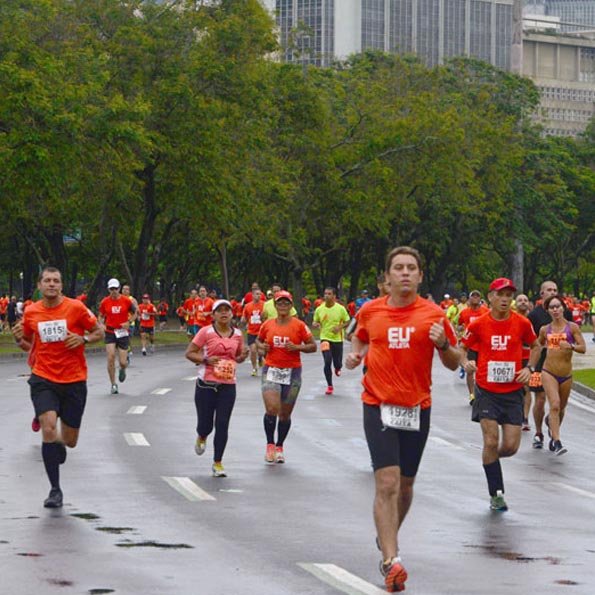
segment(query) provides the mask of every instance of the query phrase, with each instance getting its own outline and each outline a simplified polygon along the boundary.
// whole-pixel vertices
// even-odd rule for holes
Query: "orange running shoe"
[[[281,464],[285,463],[284,453],[283,448],[282,446],[276,446],[275,453],[276,458],[276,462]]]
[[[267,446],[265,456],[265,462],[268,464],[274,464],[276,461],[275,444],[270,443],[272,444],[267,444]]]
[[[381,572],[385,578],[385,584],[387,591],[391,593],[403,591],[405,590],[405,583],[408,576],[406,571],[402,565],[400,557],[395,557],[387,562],[381,562],[380,567]]]

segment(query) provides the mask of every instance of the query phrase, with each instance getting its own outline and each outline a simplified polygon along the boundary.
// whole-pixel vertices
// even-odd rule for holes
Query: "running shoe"
[[[325,395],[332,395],[334,390],[333,386],[328,386],[325,392]]]
[[[38,418],[36,417],[35,416],[32,420],[31,425],[32,431],[35,432],[39,432],[39,431],[41,428],[41,426]]]
[[[559,456],[564,454],[567,453],[567,449],[563,446],[560,440],[558,440],[554,442],[554,446],[553,451],[556,456]]]
[[[258,359],[258,363],[259,367],[263,367],[264,363],[264,357],[261,355],[259,355]]]
[[[459,377],[460,379],[464,379],[465,377],[465,371],[463,366],[460,366],[459,371]]]
[[[549,424],[549,414],[545,416],[544,421],[545,424],[547,428],[548,436],[550,438],[552,438],[552,436]]]
[[[212,473],[213,477],[225,477],[227,476],[221,462],[214,462],[212,466]]]
[[[550,439],[548,445],[549,450],[552,452],[554,452],[555,448],[555,443],[553,439]]]
[[[147,356],[147,352],[146,349],[143,348],[142,350],[142,354],[143,356]]]
[[[542,449],[544,444],[544,437],[542,433],[536,433],[533,439],[532,446],[535,449]]]
[[[49,493],[48,497],[44,500],[44,508],[59,508],[63,506],[63,494],[60,488],[52,488]]]
[[[401,557],[395,557],[388,561],[380,563],[380,571],[384,578],[387,592],[399,592],[405,590],[405,584],[408,575],[401,563]]]
[[[522,431],[530,431],[531,428],[530,427],[528,420],[525,418],[522,423]]]
[[[502,512],[508,510],[508,508],[503,496],[503,491],[498,490],[495,495],[490,497],[490,510]]]
[[[120,382],[124,382],[126,378],[126,369],[124,368],[120,368],[119,371],[119,380]]]
[[[282,464],[285,463],[284,453],[283,448],[282,446],[276,446],[275,451],[275,457],[276,463]]]
[[[475,399],[475,397],[474,393],[470,393],[468,399],[469,401],[469,405],[472,405]]]
[[[334,371],[336,376],[339,377],[341,376],[342,370],[340,367],[339,369],[335,369],[335,371]]]
[[[200,456],[201,455],[205,452],[206,448],[206,437],[205,439],[198,437],[197,437],[195,445],[195,450],[196,454]]]
[[[251,376],[254,377],[258,376],[258,372],[256,368],[255,367],[252,371]]]
[[[265,456],[265,462],[268,464],[274,464],[276,460],[276,458],[275,445],[271,443],[272,444],[267,444]]]
[[[115,384],[114,383],[111,387],[111,394],[118,394],[118,386]]]

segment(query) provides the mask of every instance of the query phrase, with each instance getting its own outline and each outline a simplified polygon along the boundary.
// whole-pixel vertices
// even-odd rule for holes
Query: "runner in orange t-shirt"
[[[200,286],[198,292],[198,296],[195,301],[196,323],[199,329],[208,326],[213,322],[212,311],[214,300],[208,296],[206,286]]]
[[[186,319],[186,323],[187,333],[189,341],[191,341],[198,331],[198,326],[196,322],[196,300],[198,296],[198,292],[194,289],[192,289],[189,298],[185,300],[183,306]]]
[[[146,343],[147,335],[149,336],[150,346],[150,353],[154,352],[155,317],[157,316],[157,309],[153,303],[151,303],[149,294],[144,294],[142,297],[142,301],[139,305],[140,332],[141,342],[141,349],[143,357],[147,355]]]
[[[265,406],[264,425],[267,442],[265,460],[266,464],[285,463],[283,445],[291,425],[291,417],[301,385],[301,361],[300,352],[311,353],[316,352],[316,343],[310,330],[304,322],[291,315],[293,300],[291,293],[281,290],[274,295],[277,317],[266,320],[261,327],[258,335],[257,344],[258,352],[266,354],[262,376],[262,393]],[[276,442],[274,438],[278,418],[278,433]]]
[[[253,295],[251,299],[244,308],[240,323],[247,326],[247,340],[252,366],[252,376],[258,376],[257,365],[257,360],[262,367],[263,358],[258,355],[256,341],[263,322],[263,315],[264,303],[261,290],[257,288],[252,291]]]
[[[506,278],[497,278],[490,284],[489,298],[492,308],[489,314],[481,317],[470,324],[462,341],[464,348],[477,352],[477,361],[464,360],[466,373],[475,372],[475,397],[472,410],[472,420],[480,423],[483,437],[482,463],[487,480],[491,510],[500,511],[508,510],[504,497],[504,486],[500,458],[512,456],[516,453],[520,444],[524,399],[524,385],[528,383],[539,358],[540,350],[536,335],[529,319],[513,311],[511,307],[516,289],[512,281]],[[524,366],[523,357],[524,344],[531,347],[529,363]],[[503,428],[500,436],[499,426]]]
[[[22,349],[29,350],[34,342],[36,355],[32,372],[28,381],[36,416],[42,428],[42,457],[51,488],[48,498],[43,502],[46,508],[58,508],[62,506],[63,496],[60,485],[59,466],[66,461],[66,446],[72,448],[76,446],[87,394],[87,367],[83,349],[87,343],[100,341],[104,334],[95,317],[81,302],[63,296],[61,271],[53,267],[46,267],[41,272],[38,283],[42,299],[28,307],[22,319],[12,329],[15,339]],[[56,425],[60,416],[60,431]]]
[[[126,378],[126,369],[128,365],[127,355],[130,344],[130,325],[136,316],[136,308],[131,298],[120,293],[120,285],[118,279],[111,278],[107,285],[109,296],[103,299],[100,304],[99,311],[100,318],[105,326],[105,338],[108,374],[111,382],[111,394],[118,394],[119,390],[115,380],[115,362],[117,349],[119,364],[119,381],[124,382]]]
[[[423,279],[420,253],[411,247],[403,246],[390,251],[386,263],[386,280],[390,285],[390,295],[370,302],[359,311],[357,330],[352,338],[352,350],[346,359],[346,367],[352,369],[359,365],[365,356],[368,368],[363,379],[364,428],[374,470],[375,482],[374,516],[379,546],[383,555],[381,569],[387,590],[391,592],[404,590],[407,575],[398,553],[398,531],[409,509],[413,496],[413,486],[429,431],[431,406],[431,372],[433,355],[437,351],[444,366],[456,371],[461,358],[454,330],[441,308],[418,296],[418,289]]]
[[[169,309],[169,305],[165,299],[161,299],[157,306],[157,311],[159,318],[159,330],[162,332],[167,324],[167,317]]]

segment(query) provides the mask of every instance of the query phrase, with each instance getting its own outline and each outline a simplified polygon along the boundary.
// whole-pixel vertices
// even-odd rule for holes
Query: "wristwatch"
[[[88,344],[89,342],[89,337],[85,335],[83,335],[83,339],[85,344]]]
[[[445,343],[439,347],[443,351],[447,351],[450,347],[451,346],[450,342],[447,337],[447,339],[445,339]]]
[[[529,365],[525,366],[530,370],[531,373],[534,373],[535,372],[535,368],[533,366]]]

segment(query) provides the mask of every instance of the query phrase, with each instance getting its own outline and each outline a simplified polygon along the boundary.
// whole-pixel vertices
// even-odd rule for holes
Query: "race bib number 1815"
[[[67,327],[66,320],[62,319],[63,320],[55,320],[40,322],[38,324],[38,331],[41,343],[50,343],[64,341],[67,335]]]

